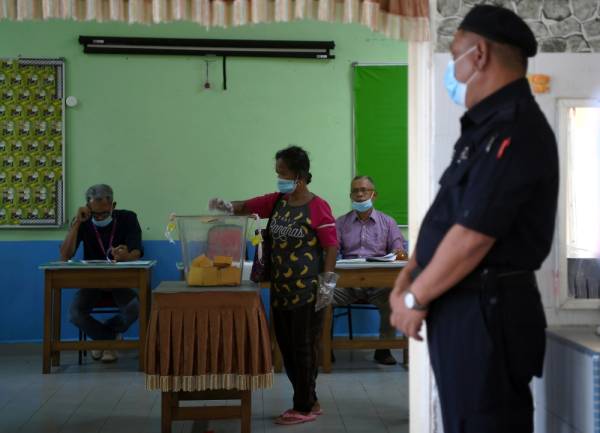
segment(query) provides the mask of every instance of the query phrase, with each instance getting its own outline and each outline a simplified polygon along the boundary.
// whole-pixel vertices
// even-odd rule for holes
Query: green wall
[[[313,178],[312,190],[330,202],[336,216],[349,210],[349,183],[351,175],[351,62],[406,62],[407,52],[405,43],[389,40],[360,26],[311,22],[259,25],[238,28],[206,30],[190,22],[148,26],[142,25],[83,23],[64,21],[19,23],[0,21],[0,57],[65,57],[67,64],[67,94],[78,97],[79,106],[67,109],[67,215],[70,219],[83,201],[84,189],[91,184],[105,182],[114,186],[118,206],[138,212],[146,239],[161,239],[168,213],[202,213],[210,196],[219,196],[230,199],[241,199],[275,190],[273,156],[275,151],[291,143],[305,147],[311,153]],[[336,60],[327,61],[270,59],[228,59],[228,91],[221,90],[221,64],[219,59],[210,65],[211,91],[203,90],[205,64],[202,58],[186,57],[84,55],[76,39],[81,35],[216,38],[334,40]],[[35,240],[62,239],[65,230],[0,230],[0,240]]]

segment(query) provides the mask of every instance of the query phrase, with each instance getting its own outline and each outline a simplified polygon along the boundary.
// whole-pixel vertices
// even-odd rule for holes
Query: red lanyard
[[[107,258],[108,260],[108,255],[107,251],[104,246],[100,235],[95,225],[92,223],[98,243],[106,259]],[[115,217],[113,220],[113,225],[108,245],[108,250],[109,252],[112,248],[112,244],[113,242],[116,229],[117,221]]]

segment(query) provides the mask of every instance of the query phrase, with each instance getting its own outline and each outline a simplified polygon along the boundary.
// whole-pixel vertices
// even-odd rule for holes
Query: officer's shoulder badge
[[[501,143],[497,152],[496,157],[498,159],[502,158],[506,149],[510,146],[511,141],[511,137],[506,137]]]

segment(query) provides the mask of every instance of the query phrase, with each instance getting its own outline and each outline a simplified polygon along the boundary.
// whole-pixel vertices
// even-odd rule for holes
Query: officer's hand
[[[114,259],[116,262],[127,261],[129,258],[129,251],[127,246],[125,245],[120,245],[113,247],[111,251]]]
[[[91,212],[90,208],[86,206],[83,206],[78,209],[76,217],[77,221],[77,222],[81,223],[87,221],[91,216]]]
[[[398,293],[392,292],[390,296],[390,306],[391,310],[390,319],[390,324],[400,331],[405,335],[418,341],[424,341],[420,333],[423,322],[427,314],[427,311],[419,311],[407,308],[404,301],[405,291]]]

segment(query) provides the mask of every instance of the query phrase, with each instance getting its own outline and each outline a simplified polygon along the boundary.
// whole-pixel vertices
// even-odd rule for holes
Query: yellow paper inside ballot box
[[[187,274],[187,283],[191,286],[235,286],[241,284],[241,277],[242,273],[240,268],[232,266],[232,257],[228,256],[218,256],[211,260],[203,254],[193,259],[192,264]]]

